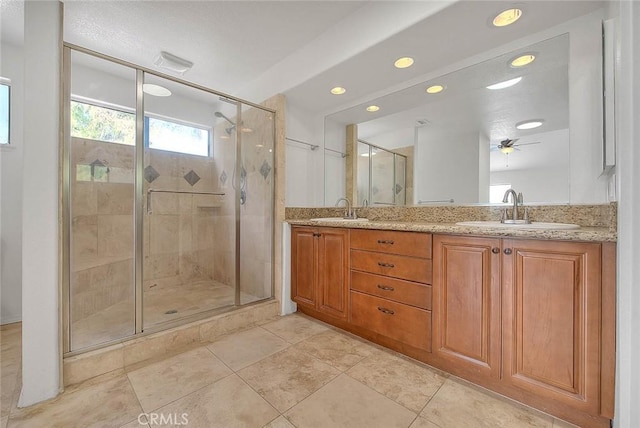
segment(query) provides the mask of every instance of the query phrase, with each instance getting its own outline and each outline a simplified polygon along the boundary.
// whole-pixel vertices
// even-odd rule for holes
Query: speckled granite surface
[[[582,228],[574,230],[541,230],[484,228],[455,225],[456,221],[499,220],[502,208],[497,206],[449,206],[427,207],[377,207],[357,208],[358,215],[371,220],[367,222],[314,221],[310,218],[342,217],[345,208],[286,208],[285,213],[286,221],[291,224],[304,225],[427,232],[485,236],[516,237],[579,241],[617,241],[617,205],[612,203],[600,205],[552,205],[528,206],[530,219],[535,222],[557,222],[578,224]]]

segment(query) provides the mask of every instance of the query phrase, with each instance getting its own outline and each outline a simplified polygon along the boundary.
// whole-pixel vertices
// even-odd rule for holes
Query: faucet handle
[[[504,224],[507,219],[507,209],[505,208],[504,207],[501,211],[501,217],[500,222]]]
[[[531,222],[529,218],[529,211],[528,207],[525,207],[524,210],[523,220],[526,224],[530,224]]]
[[[522,205],[523,203],[523,193],[521,192],[519,192],[517,196],[517,200],[518,204]]]

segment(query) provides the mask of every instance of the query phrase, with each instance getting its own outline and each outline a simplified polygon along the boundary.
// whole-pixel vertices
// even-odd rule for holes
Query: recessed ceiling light
[[[435,94],[443,91],[446,88],[442,85],[432,85],[426,89],[426,92],[430,94]]]
[[[518,57],[512,60],[510,63],[511,66],[517,68],[525,66],[531,63],[536,59],[535,55],[531,54],[526,54]]]
[[[345,93],[346,91],[346,89],[342,87],[337,86],[337,87],[332,88],[330,92],[335,95],[340,95]]]
[[[413,65],[414,61],[414,59],[410,57],[402,57],[397,59],[394,63],[395,67],[400,69],[407,68]]]
[[[494,18],[492,22],[494,26],[498,27],[502,27],[507,26],[516,22],[522,15],[522,10],[517,8],[513,8],[502,11],[498,14]]]
[[[507,88],[515,85],[521,81],[523,77],[519,77],[512,79],[487,86],[486,88],[491,90],[495,90]]]
[[[376,105],[371,105],[366,108],[366,111],[371,112],[375,112],[380,110],[380,107]]]
[[[516,128],[520,130],[524,130],[533,129],[539,127],[543,124],[544,121],[540,119],[535,119],[537,120],[531,120],[520,122],[516,124]]]
[[[171,94],[172,94],[170,90],[162,86],[154,84],[146,83],[144,84],[143,85],[143,92],[150,95],[154,96],[165,97],[171,96]]]

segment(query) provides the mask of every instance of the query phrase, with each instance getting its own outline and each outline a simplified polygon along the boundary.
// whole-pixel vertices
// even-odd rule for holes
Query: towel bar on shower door
[[[223,192],[206,192],[184,191],[179,191],[156,189],[148,189],[147,194],[147,214],[152,214],[152,207],[151,203],[152,199],[152,193],[169,193],[184,194],[207,195],[219,196],[223,196],[226,194]]]

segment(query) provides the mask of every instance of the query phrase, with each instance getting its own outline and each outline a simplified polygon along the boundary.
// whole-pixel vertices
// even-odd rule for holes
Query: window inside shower
[[[111,60],[96,54],[65,47],[65,65],[67,121],[64,151],[67,170],[64,174],[65,250],[65,353],[77,353],[206,317],[273,297],[274,112],[252,104],[222,96],[214,91]],[[144,91],[146,85],[164,88],[163,95]]]

